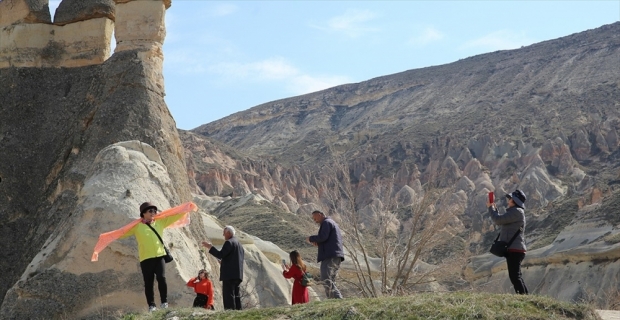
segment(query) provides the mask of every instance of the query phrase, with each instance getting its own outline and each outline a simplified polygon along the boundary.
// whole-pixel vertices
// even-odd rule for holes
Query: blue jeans
[[[328,258],[322,261],[320,266],[321,280],[323,284],[327,298],[330,299],[343,299],[342,295],[336,286],[335,281],[336,276],[339,269],[342,258],[338,257],[331,257],[333,258]]]

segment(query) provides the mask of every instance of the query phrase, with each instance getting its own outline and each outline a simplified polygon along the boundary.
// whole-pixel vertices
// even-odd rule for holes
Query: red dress
[[[284,277],[288,279],[293,278],[294,280],[292,292],[292,304],[296,304],[307,303],[309,302],[308,288],[301,285],[301,280],[304,274],[300,267],[296,265],[292,265],[289,271],[283,271]]]

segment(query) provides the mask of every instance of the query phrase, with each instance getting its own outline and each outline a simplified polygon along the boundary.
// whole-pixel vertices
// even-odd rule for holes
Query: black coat
[[[220,281],[231,280],[243,280],[244,249],[236,237],[232,236],[229,240],[226,240],[220,251],[213,247],[208,252],[215,257],[221,260],[220,269]]]

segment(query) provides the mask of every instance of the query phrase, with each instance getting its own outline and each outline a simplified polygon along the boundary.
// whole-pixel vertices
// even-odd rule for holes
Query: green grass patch
[[[455,292],[451,293],[427,293],[408,296],[373,298],[362,299],[358,298],[339,300],[318,301],[303,305],[287,306],[236,311],[217,311],[213,312],[190,308],[161,310],[150,314],[133,314],[124,316],[123,320],[159,320],[175,318],[180,320],[195,319],[355,319],[515,319],[600,319],[592,306],[558,301],[549,297],[532,295],[522,296],[506,294],[473,293],[467,292]]]

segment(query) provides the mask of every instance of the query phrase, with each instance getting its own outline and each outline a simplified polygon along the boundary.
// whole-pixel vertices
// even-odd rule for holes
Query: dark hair
[[[305,272],[306,270],[306,265],[305,265],[299,252],[295,250],[291,252],[290,252],[289,256],[292,264],[295,265],[297,265],[301,270]]]
[[[317,213],[323,215],[324,216],[326,215],[322,212],[318,210],[315,210],[311,213],[313,214]]]

